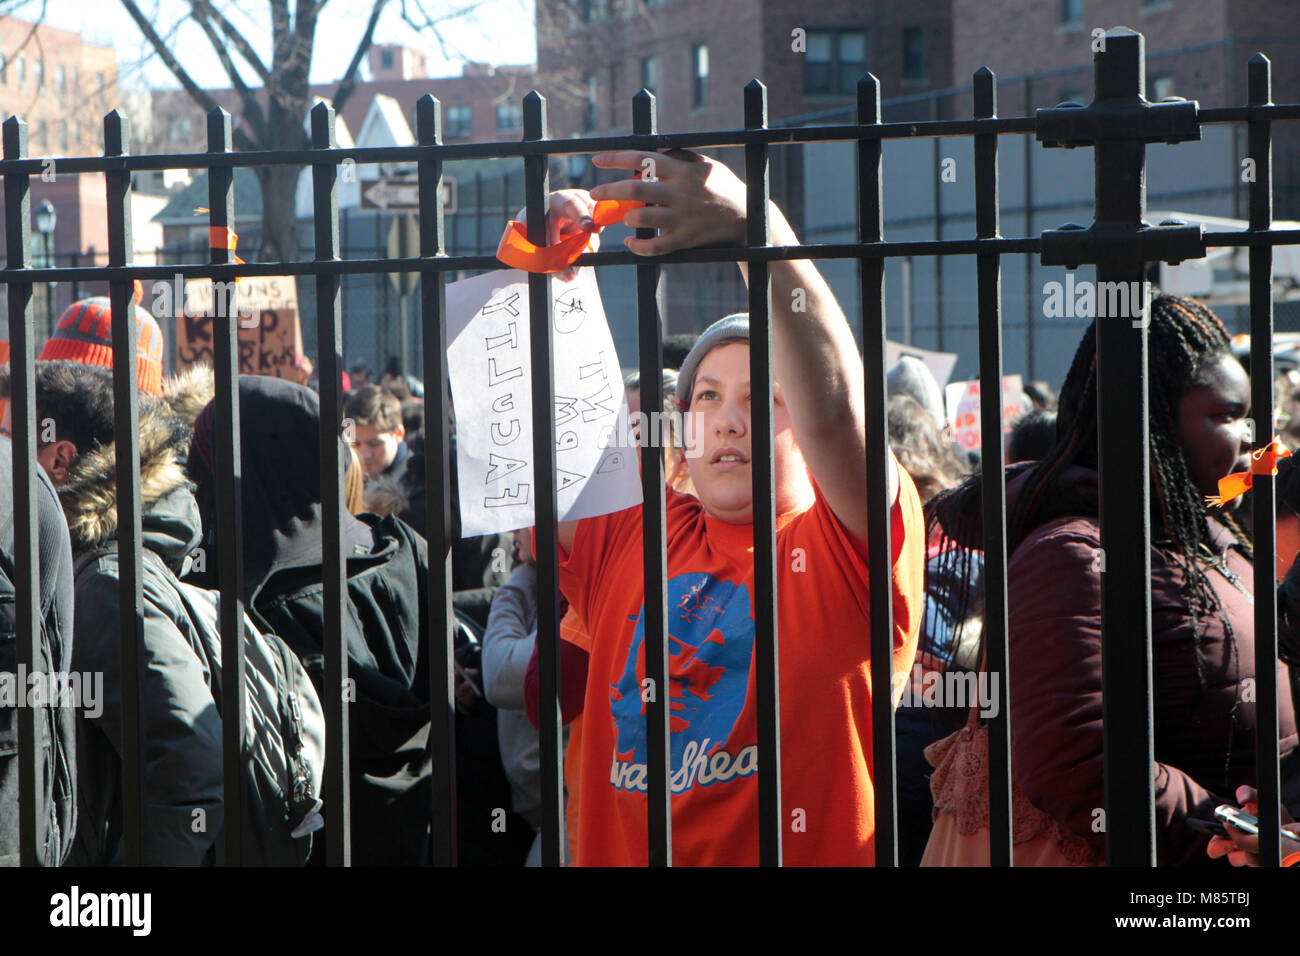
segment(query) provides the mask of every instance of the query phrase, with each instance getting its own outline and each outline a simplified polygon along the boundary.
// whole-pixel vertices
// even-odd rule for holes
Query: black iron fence
[[[233,153],[228,114],[210,115],[206,154],[130,156],[128,119],[115,111],[106,118],[104,157],[58,159],[60,171],[106,174],[110,244],[108,266],[31,269],[29,182],[43,162],[27,155],[25,124],[14,117],[3,124],[7,266],[2,272],[11,318],[17,569],[38,569],[33,498],[36,440],[33,382],[33,287],[45,281],[108,282],[112,301],[116,434],[137,433],[136,343],[127,319],[133,280],[294,274],[314,279],[321,397],[321,448],[338,442],[342,350],[341,277],[407,270],[421,273],[420,314],[427,393],[427,493],[435,514],[449,509],[445,289],[447,273],[499,268],[494,256],[447,256],[440,195],[444,163],[460,158],[523,157],[530,240],[542,243],[550,156],[623,148],[743,147],[748,195],[748,242],[741,248],[699,248],[647,260],[618,250],[585,255],[583,266],[636,265],[642,408],[662,408],[660,271],[676,263],[748,262],[754,462],[755,541],[761,864],[781,863],[780,787],[769,263],[789,259],[845,259],[859,262],[867,416],[870,600],[871,686],[893,687],[883,277],[890,256],[976,256],[980,380],[999,383],[1002,371],[1000,273],[1003,255],[1038,255],[1044,264],[1095,265],[1099,282],[1142,281],[1146,263],[1200,258],[1211,245],[1250,249],[1252,368],[1271,368],[1273,319],[1270,287],[1273,246],[1300,243],[1300,231],[1272,230],[1271,130],[1277,121],[1300,119],[1300,106],[1271,103],[1269,62],[1259,55],[1248,63],[1248,104],[1207,110],[1190,101],[1147,102],[1142,36],[1117,27],[1096,56],[1092,104],[1039,110],[1032,116],[998,118],[994,74],[976,73],[972,118],[883,123],[878,82],[868,75],[859,84],[855,123],[776,129],[768,127],[764,86],[747,85],[742,129],[659,134],[652,95],[636,95],[631,136],[548,140],[544,98],[526,95],[522,142],[441,145],[439,103],[427,95],[417,104],[415,147],[344,149],[335,147],[332,110],[322,103],[311,111],[312,150]],[[1107,859],[1111,864],[1155,864],[1146,327],[1118,320],[1098,322],[1102,545],[1107,556],[1102,592]],[[233,219],[233,169],[264,164],[310,166],[314,191],[315,260],[233,265],[223,243],[205,264],[135,267],[131,261],[129,185],[136,170],[208,168],[212,228],[222,229]],[[546,275],[529,278],[536,482],[544,864],[561,862],[562,786],[559,706],[555,438],[551,404],[553,343]],[[1205,234],[1199,226],[1145,223],[1145,144],[1194,140],[1206,124],[1243,124],[1256,175],[1249,187],[1250,230]],[[882,141],[896,137],[969,137],[975,139],[976,235],[931,241],[888,242],[882,234]],[[1001,866],[1012,860],[1005,508],[1000,388],[982,389],[981,421],[985,463],[986,667],[1002,675],[990,727],[990,859]],[[771,247],[767,219],[769,152],[785,143],[855,142],[857,150],[857,242]],[[998,145],[1001,134],[1033,134],[1045,148],[1091,146],[1095,153],[1095,221],[1007,239],[999,228]],[[122,672],[125,857],[138,865],[146,816],[141,774],[139,649],[142,632],[139,452],[131,442],[118,442],[122,635]],[[418,258],[340,260],[336,183],[342,160],[417,163],[420,194]],[[449,563],[433,560],[427,578],[434,785],[430,812],[435,863],[456,863],[453,649],[443,626],[450,599]],[[216,455],[220,554],[241,554],[236,325],[220,315],[216,320]],[[1278,859],[1277,631],[1274,601],[1255,602],[1258,760],[1263,859]],[[646,678],[668,686],[664,476],[659,455],[643,458]],[[243,719],[241,564],[229,559],[220,568],[226,792],[241,788]],[[331,455],[321,455],[325,555],[326,687],[341,688],[347,676],[339,479]],[[348,712],[340,693],[326,693],[326,860],[335,866],[349,863]],[[672,863],[668,698],[657,694],[647,702],[649,862]],[[893,712],[889,694],[873,698],[877,865],[897,861]],[[36,862],[36,731],[30,708],[19,711],[22,863]],[[1254,516],[1257,593],[1271,594],[1275,542],[1273,481],[1255,482]],[[36,661],[35,572],[17,582],[18,661],[31,672]],[[226,803],[224,846],[227,860],[240,862],[240,800]],[[1257,374],[1251,388],[1256,421],[1272,421],[1272,381]],[[426,530],[432,555],[448,553],[444,522],[434,519]]]

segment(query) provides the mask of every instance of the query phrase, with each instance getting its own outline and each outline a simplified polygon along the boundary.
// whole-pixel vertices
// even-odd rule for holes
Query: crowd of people
[[[376,381],[363,363],[349,369],[337,448],[320,447],[320,399],[303,383],[240,376],[241,513],[246,697],[244,862],[320,865],[326,831],[344,823],[322,799],[325,699],[341,693],[348,709],[351,859],[362,866],[429,862],[433,764],[428,634],[454,634],[458,849],[461,864],[519,866],[541,861],[537,582],[532,530],[462,539],[455,507],[445,517],[426,498],[423,385],[392,366]],[[900,851],[904,865],[988,864],[987,726],[998,680],[1009,681],[1016,865],[1104,865],[1096,328],[1086,330],[1059,394],[1038,381],[1025,388],[1029,410],[1006,436],[1010,675],[989,673],[983,643],[982,475],[978,460],[953,443],[939,383],[920,360],[905,356],[889,374],[887,477]],[[864,369],[848,322],[811,261],[770,263],[783,834],[785,863],[870,865],[874,859],[873,693],[871,677]],[[1256,808],[1252,536],[1238,497],[1221,495],[1220,479],[1250,468],[1248,380],[1220,320],[1198,302],[1159,294],[1149,308],[1156,847],[1161,865],[1257,864],[1257,845],[1236,829],[1212,840],[1197,824],[1225,802]],[[742,866],[758,862],[758,748],[748,315],[738,313],[664,343],[665,422],[691,422],[639,443],[662,458],[665,478],[670,740],[674,862]],[[39,863],[124,863],[123,728],[116,465],[108,302],[75,302],[36,363],[39,668],[102,679],[102,694],[73,708],[48,696],[39,703]],[[227,502],[217,480],[212,372],[201,368],[164,378],[160,351],[142,347],[139,357],[143,628],[139,641],[144,863],[176,866],[225,862],[219,569],[233,558],[216,527]],[[560,525],[560,712],[564,728],[565,860],[574,865],[644,865],[647,860],[647,703],[657,691],[646,676],[641,506]],[[691,153],[597,155],[599,167],[634,171],[655,154],[658,176],[551,194],[547,216],[551,243],[584,232],[597,247],[596,202],[636,202],[624,222],[661,231],[625,243],[642,255],[745,241],[745,186],[723,165]],[[1283,457],[1278,478],[1279,721],[1285,819],[1300,811],[1293,667],[1300,659],[1300,467]],[[345,687],[326,687],[325,515],[318,462],[334,454],[343,495]],[[427,597],[429,521],[445,520],[453,580],[451,617],[436,622]],[[18,862],[17,761],[0,750],[0,862]],[[0,488],[0,588],[17,589],[11,488]],[[774,203],[768,215],[774,245],[799,243]],[[140,342],[163,341],[153,317],[135,307]],[[12,487],[12,448],[0,439],[0,481]],[[14,633],[13,602],[0,600],[0,631]],[[449,478],[456,501],[455,430],[476,424],[453,421]],[[15,728],[14,707],[0,698],[0,732]],[[626,380],[628,411],[639,411],[639,379]]]

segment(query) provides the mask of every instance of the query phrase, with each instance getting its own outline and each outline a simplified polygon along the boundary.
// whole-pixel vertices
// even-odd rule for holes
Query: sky
[[[408,45],[427,53],[430,77],[459,75],[463,61],[476,60],[500,64],[533,63],[536,57],[533,0],[483,0],[471,12],[445,25],[446,52],[435,39],[414,29],[401,18],[402,0],[390,0],[377,26],[374,41]],[[128,89],[180,87],[172,74],[154,53],[119,0],[44,0],[47,25],[80,32],[86,42],[115,46],[118,53],[121,85]],[[367,0],[328,0],[318,25],[310,81],[317,84],[337,80],[351,59],[366,24],[371,5]],[[230,87],[230,82],[202,31],[192,23],[182,23],[174,34],[174,50],[180,53],[192,48],[194,55],[178,56],[198,84],[204,87]],[[269,58],[270,37],[269,6],[262,0],[219,1],[218,9],[242,31],[264,60]],[[190,5],[182,0],[136,0],[160,34],[165,36],[181,21]],[[38,18],[42,0],[3,3],[3,11],[23,20]],[[420,0],[430,12],[464,9],[474,0]],[[236,59],[251,86],[252,74]]]

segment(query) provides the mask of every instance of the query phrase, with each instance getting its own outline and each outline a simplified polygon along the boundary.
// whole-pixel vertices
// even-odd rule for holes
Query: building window
[[[579,14],[580,18],[583,23],[591,23],[595,15],[595,7],[598,0],[578,0]]]
[[[40,91],[44,89],[44,65],[42,60],[37,60],[34,64],[34,78],[36,90]]]
[[[709,68],[708,48],[706,44],[697,44],[692,47],[692,108],[703,108],[707,103]]]
[[[1083,17],[1083,0],[1061,0],[1061,24],[1072,24],[1081,22]]]
[[[8,83],[8,77],[7,73],[8,67],[8,59],[2,54],[0,54],[0,84],[7,85]]]
[[[903,48],[903,80],[925,80],[924,32],[922,27],[905,27],[902,34]]]
[[[65,156],[69,151],[69,126],[66,120],[59,121],[59,148]]]
[[[381,63],[381,68],[385,70],[392,70],[394,63],[393,50],[386,49],[381,51],[380,57]]]
[[[66,93],[67,89],[67,75],[65,66],[61,64],[56,66],[56,86],[59,93]]]
[[[36,133],[37,149],[43,152],[47,150],[48,146],[48,129],[46,119],[41,119],[36,126]]]
[[[598,95],[597,78],[595,73],[586,73],[584,77],[584,86],[585,90],[583,114],[583,131],[589,133],[596,130],[598,121]]]
[[[867,71],[866,54],[866,32],[861,30],[808,30],[806,37],[804,95],[851,95],[855,93],[857,80]]]
[[[659,86],[659,58],[655,56],[641,58],[641,87],[652,93],[656,93]]]
[[[97,93],[102,96],[104,94],[106,85],[106,78],[104,72],[99,72],[97,75]]]
[[[1150,77],[1148,82],[1149,100],[1154,103],[1174,95],[1174,77],[1168,73]]]
[[[522,108],[521,104],[506,102],[496,104],[497,127],[499,131],[519,131],[522,127]]]
[[[26,85],[26,60],[24,54],[20,54],[17,59],[18,85],[20,89],[25,89]]]
[[[446,137],[451,138],[456,138],[469,136],[472,129],[472,107],[468,105],[457,105],[447,107]]]

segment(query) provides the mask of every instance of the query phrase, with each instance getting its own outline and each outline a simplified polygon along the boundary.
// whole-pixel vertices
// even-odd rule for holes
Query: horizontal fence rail
[[[529,239],[544,244],[550,157],[605,150],[744,147],[749,232],[743,246],[686,250],[649,259],[624,251],[586,253],[578,266],[635,265],[642,409],[662,408],[663,269],[678,263],[733,262],[748,265],[753,413],[755,671],[758,690],[759,826],[753,836],[763,866],[782,862],[781,727],[773,415],[771,263],[797,259],[858,262],[866,418],[870,633],[854,635],[871,654],[876,865],[897,866],[897,793],[892,677],[891,525],[888,507],[884,267],[890,258],[975,256],[982,432],[986,458],[982,501],[987,669],[1002,676],[990,729],[990,861],[1012,865],[1010,678],[1005,480],[1003,450],[1001,260],[1006,255],[1038,256],[1043,265],[1096,266],[1098,281],[1142,281],[1147,263],[1202,258],[1210,247],[1249,248],[1252,369],[1272,368],[1272,260],[1274,246],[1300,244],[1300,230],[1272,230],[1271,124],[1300,118],[1300,105],[1272,104],[1268,60],[1250,60],[1248,105],[1207,109],[1189,101],[1146,101],[1143,38],[1116,27],[1095,56],[1095,99],[1014,118],[997,117],[996,76],[985,68],[975,74],[972,118],[884,124],[878,80],[868,74],[857,86],[857,123],[787,128],[768,126],[766,89],[756,80],[745,87],[743,129],[660,134],[654,96],[643,90],[634,97],[632,135],[548,139],[545,99],[535,91],[524,96],[522,141],[443,145],[439,101],[425,95],[416,106],[417,146],[339,149],[329,105],[311,109],[311,150],[234,153],[229,115],[212,111],[206,153],[131,156],[128,120],[116,111],[105,118],[105,156],[56,158],[58,172],[105,174],[109,239],[108,265],[35,269],[30,254],[30,182],[48,161],[27,155],[26,125],[17,117],[3,123],[6,257],[0,280],[6,286],[12,343],[15,539],[20,664],[31,670],[37,661],[36,424],[32,286],[47,282],[108,282],[111,294],[116,435],[138,434],[140,412],[130,308],[133,281],[292,275],[314,278],[320,377],[326,751],[324,860],[332,866],[351,862],[350,806],[346,567],[340,523],[343,490],[333,454],[342,420],[343,330],[339,289],[344,275],[419,272],[424,374],[428,388],[425,453],[429,559],[424,623],[433,772],[428,858],[437,865],[457,864],[457,784],[449,513],[451,509],[446,296],[447,273],[502,268],[495,256],[447,256],[441,199],[444,163],[462,159],[518,157],[523,164]],[[1101,505],[1105,802],[1108,863],[1149,866],[1156,862],[1153,761],[1147,328],[1144,323],[1097,322]],[[207,168],[211,227],[226,231],[234,221],[233,171],[270,165],[310,168],[316,241],[312,261],[235,264],[226,245],[213,242],[209,262],[145,267],[131,262],[130,174],[144,170]],[[529,276],[537,533],[543,863],[560,866],[564,859],[555,422],[552,412],[553,331],[547,275]],[[219,518],[225,791],[244,788],[244,671],[240,416],[236,328],[229,317],[215,321],[215,476]],[[1146,143],[1196,140],[1203,125],[1244,123],[1258,174],[1249,186],[1249,231],[1205,233],[1198,225],[1145,223]],[[975,236],[892,242],[883,235],[884,142],[895,138],[974,137]],[[140,455],[136,442],[117,441],[123,732],[124,862],[142,864],[149,819],[140,724],[143,627]],[[767,175],[773,146],[847,141],[856,145],[857,241],[799,246],[771,246]],[[1001,236],[998,185],[999,136],[1029,135],[1044,148],[1093,148],[1096,220],[1019,238]],[[341,260],[337,171],[343,163],[417,163],[420,202],[419,257]],[[1263,861],[1278,864],[1277,605],[1264,597],[1255,603],[1258,777]],[[646,676],[659,688],[669,687],[665,479],[662,458],[648,454],[642,464]],[[673,864],[669,694],[658,693],[646,703],[648,859],[653,867]],[[37,728],[27,708],[19,712],[21,863],[37,865]],[[1275,482],[1262,474],[1254,482],[1256,594],[1273,593]],[[242,801],[225,800],[222,862],[241,864]],[[1272,423],[1272,377],[1257,373],[1251,389],[1256,422]]]

